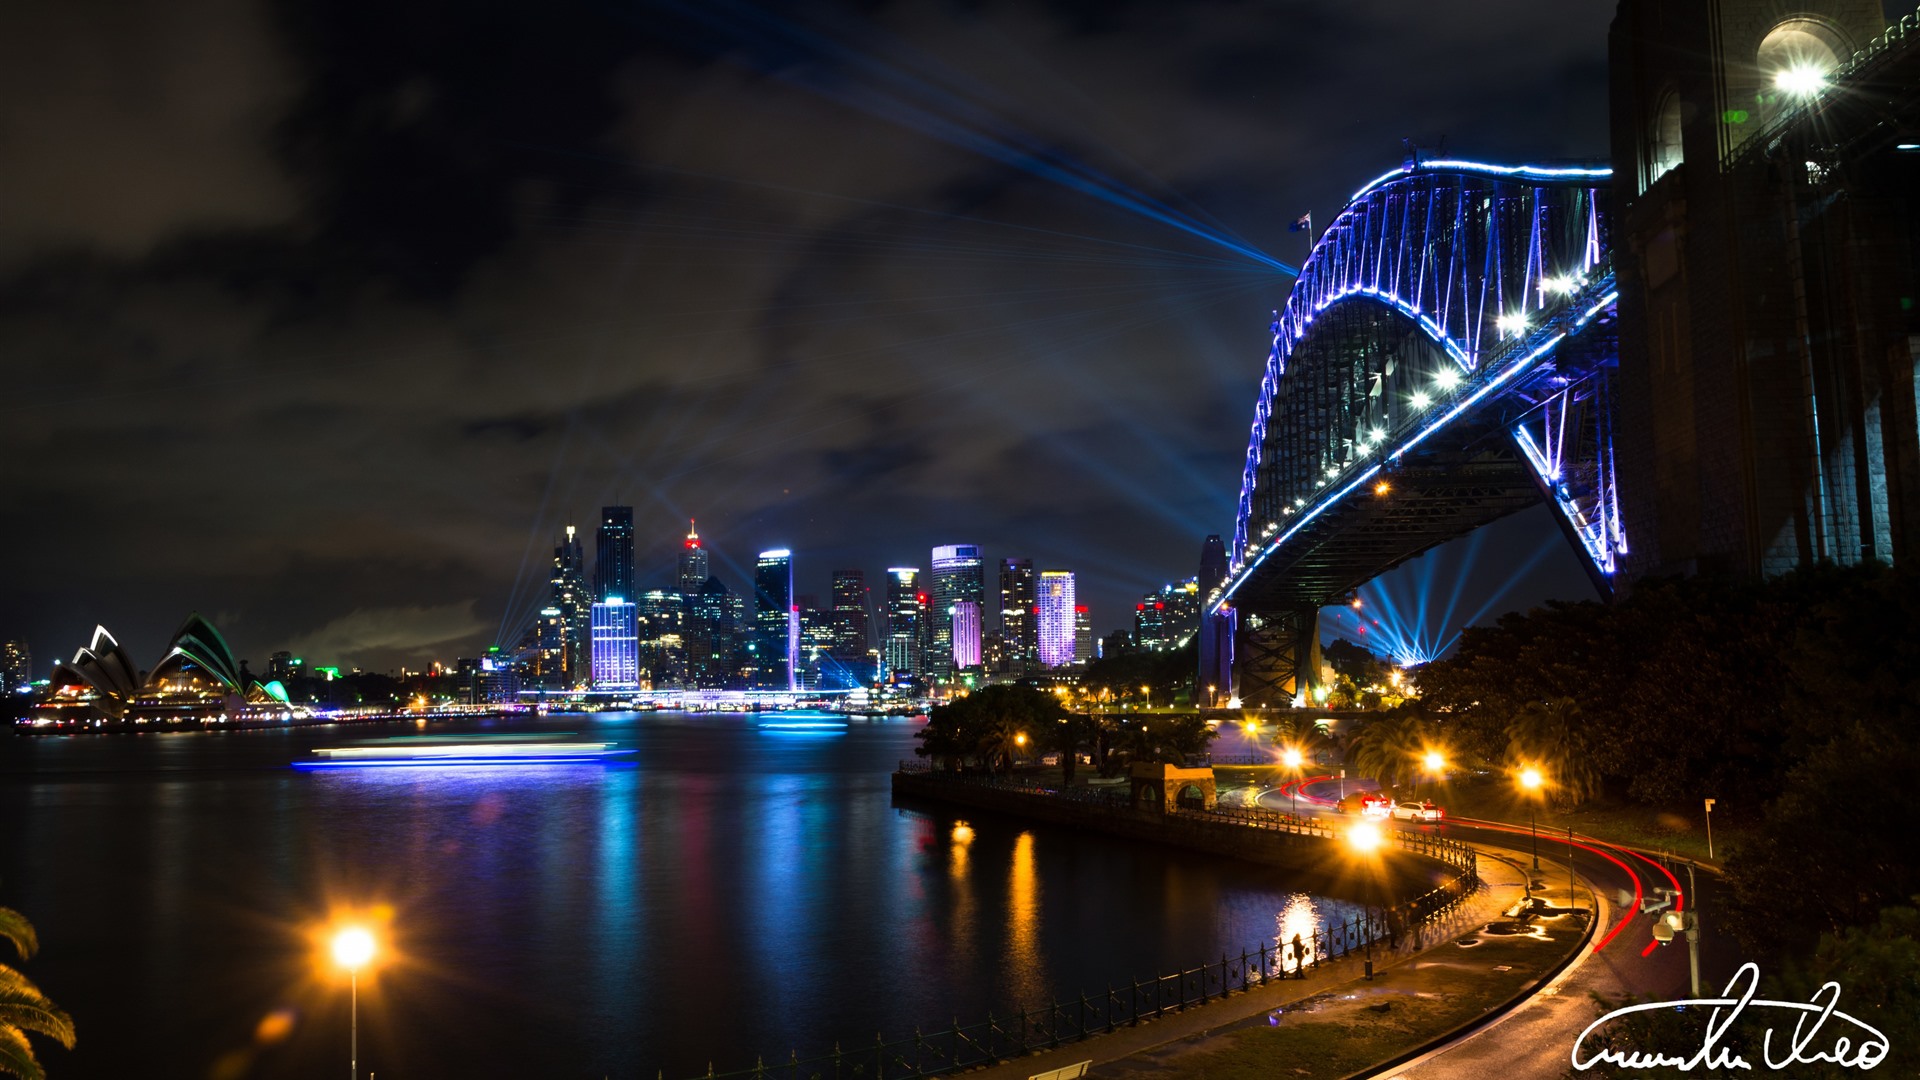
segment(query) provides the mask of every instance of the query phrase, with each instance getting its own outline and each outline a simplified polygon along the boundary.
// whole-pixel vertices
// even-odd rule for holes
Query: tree
[[[1347,763],[1359,772],[1377,779],[1390,789],[1413,779],[1420,764],[1420,755],[1432,741],[1425,722],[1416,715],[1404,713],[1370,720],[1348,740]]]
[[[1570,697],[1526,703],[1519,716],[1509,725],[1508,763],[1513,769],[1533,765],[1543,768],[1550,779],[1549,793],[1564,806],[1576,806],[1599,793],[1602,776],[1595,764],[1592,730],[1584,718],[1579,701]]]
[[[75,1042],[75,1031],[70,1017],[56,1006],[30,981],[14,968],[0,963],[0,1072],[27,1080],[43,1080],[44,1075],[28,1040],[29,1033],[45,1035],[71,1050]],[[11,942],[22,960],[30,959],[37,948],[37,936],[29,921],[20,912],[0,907],[0,936]]]
[[[953,771],[975,762],[993,771],[1010,765],[1021,734],[1031,739],[1051,729],[1066,712],[1055,696],[1029,686],[1014,684],[995,684],[934,708],[926,725],[915,736],[921,743],[915,754],[931,758]]]

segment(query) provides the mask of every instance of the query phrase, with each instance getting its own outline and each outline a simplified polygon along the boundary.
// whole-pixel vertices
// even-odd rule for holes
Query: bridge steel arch
[[[1433,160],[1387,174],[1362,187],[1320,238],[1270,328],[1271,345],[1252,424],[1226,578],[1207,597],[1206,617],[1226,624],[1221,637],[1234,643],[1235,692],[1245,704],[1274,705],[1303,696],[1315,682],[1319,608],[1342,601],[1362,583],[1446,540],[1545,499],[1604,594],[1628,545],[1620,517],[1613,446],[1618,341],[1607,207],[1611,171],[1607,168],[1510,166]]]

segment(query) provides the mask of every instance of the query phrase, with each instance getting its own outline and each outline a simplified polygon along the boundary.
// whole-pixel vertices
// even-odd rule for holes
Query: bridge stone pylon
[[[1279,704],[1307,693],[1315,680],[1318,611],[1393,566],[1500,517],[1546,500],[1600,589],[1607,593],[1629,535],[1620,518],[1613,445],[1618,348],[1607,205],[1610,169],[1432,161],[1384,175],[1361,188],[1321,236],[1271,327],[1271,347],[1256,404],[1225,580],[1209,594],[1206,611],[1220,638],[1234,641],[1235,694],[1246,704]]]

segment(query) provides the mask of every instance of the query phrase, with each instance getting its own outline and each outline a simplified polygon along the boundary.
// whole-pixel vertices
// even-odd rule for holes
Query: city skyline
[[[51,4],[5,67],[53,124],[7,127],[21,163],[0,216],[0,331],[12,368],[0,447],[10,497],[0,511],[0,633],[60,651],[102,622],[153,649],[183,610],[205,610],[240,641],[340,655],[373,668],[477,650],[502,636],[516,588],[536,589],[563,524],[591,531],[597,506],[632,505],[650,537],[634,552],[640,577],[669,582],[679,539],[664,526],[696,517],[743,571],[755,551],[784,545],[821,567],[883,568],[955,537],[1047,566],[1070,566],[1103,633],[1146,587],[1193,574],[1203,537],[1229,531],[1269,322],[1310,239],[1287,229],[1304,210],[1325,222],[1361,178],[1398,165],[1406,136],[1495,159],[1604,157],[1605,4],[1559,11],[1521,4],[1311,8],[1052,5],[1015,9],[800,4],[749,30],[680,6],[631,22],[596,13],[458,8],[398,24],[373,7],[270,8],[233,0],[215,18],[175,20],[165,43],[120,8],[96,25]],[[1457,57],[1410,118],[1384,74],[1423,65],[1440,48]],[[1368,61],[1356,70],[1300,43],[1365,39]],[[1340,108],[1296,108],[1299,85],[1339,87]],[[223,478],[207,501],[179,498],[169,477]],[[369,40],[387,43],[377,62],[348,61]],[[119,476],[112,500],[77,478]],[[1559,543],[1546,522],[1520,544]]]

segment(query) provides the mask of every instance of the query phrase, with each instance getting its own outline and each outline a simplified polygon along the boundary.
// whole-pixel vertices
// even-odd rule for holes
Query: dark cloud
[[[25,632],[44,655],[68,652],[98,620],[155,649],[187,609],[219,612],[243,656],[300,642],[384,664],[408,655],[406,636],[446,658],[481,647],[535,607],[555,532],[615,501],[637,506],[643,573],[665,576],[687,517],[697,517],[737,588],[758,549],[794,547],[804,592],[823,593],[832,566],[924,565],[933,544],[961,541],[1079,571],[1102,632],[1122,623],[1139,591],[1193,572],[1204,533],[1229,531],[1269,318],[1289,281],[1224,240],[1298,262],[1303,244],[1285,225],[1306,208],[1325,221],[1353,188],[1398,163],[1402,136],[1446,137],[1460,153],[1581,157],[1604,151],[1604,36],[1611,5],[1600,3],[979,3],[524,5],[223,0],[160,4],[26,0],[0,50],[0,340],[7,391],[0,399],[1,633]]]

